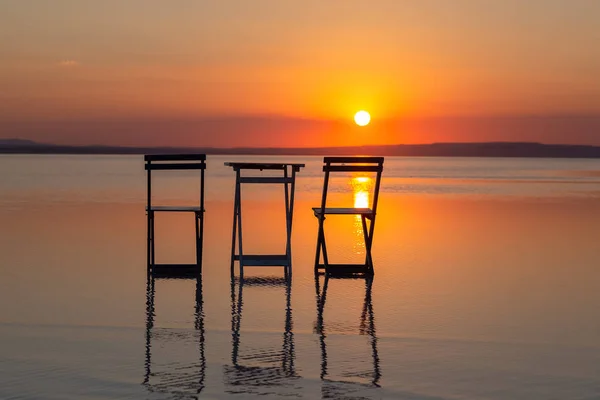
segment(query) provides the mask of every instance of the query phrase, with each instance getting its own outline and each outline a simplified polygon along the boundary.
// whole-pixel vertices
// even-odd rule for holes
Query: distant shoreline
[[[191,153],[201,153],[217,155],[285,155],[313,156],[328,155],[367,155],[390,156],[423,157],[511,157],[534,158],[600,158],[600,146],[531,143],[497,142],[469,143],[440,143],[409,145],[363,146],[343,147],[291,148],[270,148],[266,147],[254,148],[151,147],[86,146],[69,146],[44,144],[17,139],[0,140],[0,154],[34,154],[125,155]]]

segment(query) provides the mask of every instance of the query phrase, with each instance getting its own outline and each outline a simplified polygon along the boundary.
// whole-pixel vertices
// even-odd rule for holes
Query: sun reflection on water
[[[351,178],[350,182],[353,192],[353,203],[355,208],[369,208],[370,204],[370,193],[372,182],[371,178],[364,176],[356,176]],[[365,255],[365,247],[363,229],[361,217],[360,215],[356,215],[354,219],[353,228],[355,239],[353,247],[354,253],[358,255]]]

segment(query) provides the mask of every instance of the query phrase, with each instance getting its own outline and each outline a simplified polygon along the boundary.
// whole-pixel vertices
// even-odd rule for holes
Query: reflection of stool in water
[[[282,387],[289,385],[294,380],[298,379],[295,370],[295,356],[291,302],[291,280],[283,278],[240,278],[238,285],[238,292],[236,296],[236,280],[232,275],[231,288],[232,328],[232,366],[224,366],[224,373],[227,384],[239,388],[240,393],[281,394],[272,392],[266,393],[267,388]],[[262,352],[255,353],[248,357],[240,356],[240,348],[241,336],[240,332],[243,304],[243,286],[284,286],[286,295],[285,328],[283,334],[282,352],[277,351],[276,354],[266,349]]]
[[[347,277],[337,277],[340,279],[365,279],[365,295],[362,313],[361,312],[359,334],[364,335],[368,335],[371,346],[371,351],[373,362],[373,369],[370,375],[370,386],[378,387],[381,374],[379,364],[379,359],[375,326],[374,313],[372,302],[371,293],[373,278],[369,276],[362,278],[355,278]],[[319,275],[315,275],[315,284],[317,303],[317,320],[315,330],[319,334],[322,360],[321,365],[321,379],[333,382],[335,382],[325,378],[328,374],[328,361],[326,345],[326,331],[323,316],[326,300],[327,291],[330,278],[329,274],[325,276],[322,290],[321,291],[319,280]],[[354,383],[350,382],[337,381],[343,383]],[[362,373],[359,377],[363,378],[365,377]],[[350,374],[344,374],[350,378]]]
[[[178,274],[185,271],[193,274],[201,271],[202,263],[202,253],[204,210],[204,173],[206,166],[205,162],[206,158],[206,154],[169,154],[165,155],[145,155],[144,159],[146,163],[144,168],[147,172],[147,205],[146,209],[147,213],[147,264],[148,272],[163,274],[167,274],[171,273]],[[156,264],[155,255],[155,212],[184,212],[193,213],[195,217],[195,224],[196,236],[195,240],[196,254],[196,264]],[[200,196],[198,205],[190,206],[172,206],[152,205],[152,170],[162,170],[166,171],[183,170],[200,170]]]
[[[347,273],[352,274],[357,273],[374,274],[371,252],[377,209],[379,191],[384,159],[383,157],[325,157],[323,169],[325,173],[321,206],[313,208],[314,215],[318,218],[319,225],[315,264],[315,274],[321,269],[325,269],[325,273]],[[329,263],[324,230],[324,222],[327,215],[345,215],[360,216],[364,238],[366,255],[364,264],[333,264]],[[372,208],[326,208],[330,172],[376,172],[376,177]],[[323,255],[323,263],[321,263],[321,250]]]
[[[267,163],[246,163],[228,162],[224,164],[233,168],[236,174],[233,227],[231,258],[231,274],[234,275],[234,262],[239,260],[240,270],[240,276],[243,276],[243,270],[245,266],[283,266],[285,269],[285,274],[291,273],[291,240],[296,174],[305,164]],[[242,235],[241,192],[241,183],[268,184],[284,184],[286,227],[287,236],[286,241],[286,252],[282,255],[257,255],[243,254]],[[283,176],[241,176],[241,170],[261,170],[279,171],[283,172]],[[236,233],[237,231],[238,251],[237,255],[235,249],[236,241]]]
[[[154,276],[148,276],[146,307],[146,344],[144,386],[151,392],[167,393],[177,397],[198,395],[203,390],[206,371],[204,315],[203,308],[202,285],[202,279],[199,275],[196,280],[194,315],[194,328],[193,335],[198,341],[197,345],[199,353],[198,359],[191,363],[177,365],[168,362],[162,371],[156,371],[156,364],[152,356],[152,342],[162,339],[166,342],[183,343],[181,335],[164,330],[158,334],[154,325],[155,309],[154,305],[155,293],[155,280]]]

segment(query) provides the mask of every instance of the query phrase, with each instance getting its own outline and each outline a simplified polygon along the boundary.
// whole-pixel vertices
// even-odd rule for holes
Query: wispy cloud
[[[81,64],[77,61],[73,60],[63,60],[58,63],[58,64],[61,68],[62,67],[70,68],[79,66]]]

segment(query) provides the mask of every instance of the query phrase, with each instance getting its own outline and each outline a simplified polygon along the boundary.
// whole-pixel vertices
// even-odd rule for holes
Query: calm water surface
[[[482,399],[600,399],[600,160],[386,158],[373,251],[376,274],[372,282],[361,279],[314,280],[313,268],[318,223],[310,208],[319,204],[322,186],[321,157],[208,157],[203,280],[146,280],[145,175],[141,156],[0,156],[0,399],[212,398],[293,397],[316,398]],[[229,265],[235,174],[222,163],[237,160],[306,162],[297,182],[293,240],[293,282],[287,286],[280,268],[247,269],[244,283],[230,280]],[[281,253],[285,235],[283,189],[254,187],[243,189],[245,251]],[[157,262],[191,262],[194,257],[194,224],[190,215],[157,216]],[[355,262],[365,257],[360,220],[333,216],[327,227],[328,248],[333,262]],[[155,179],[156,203],[191,204],[198,192],[198,181],[188,173],[165,174]],[[347,175],[333,181],[332,204],[362,207],[371,203],[372,180],[366,175]],[[317,308],[317,293],[326,289],[325,307]]]

